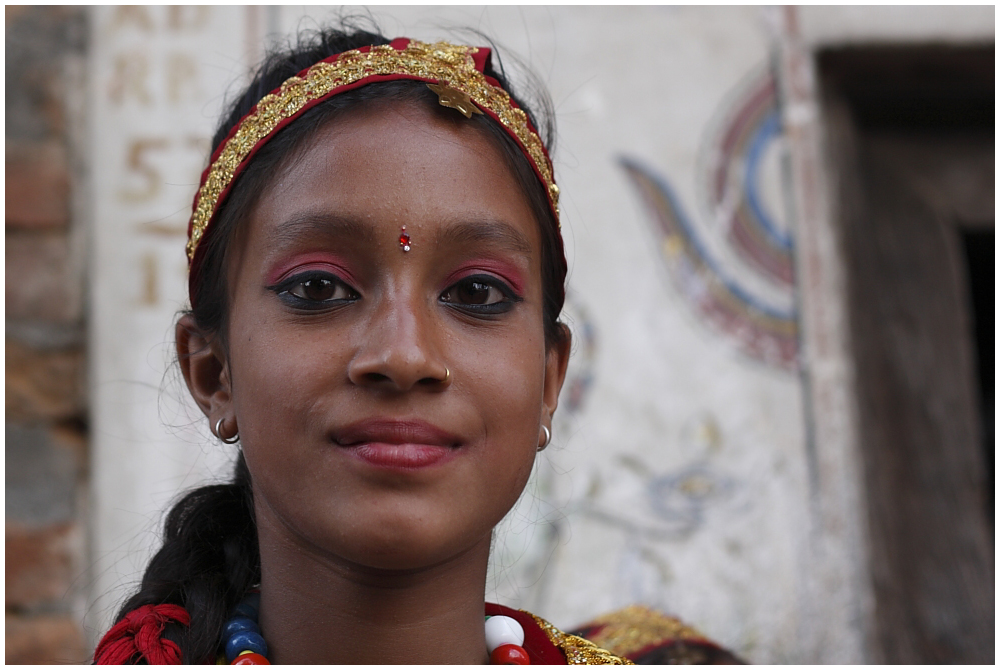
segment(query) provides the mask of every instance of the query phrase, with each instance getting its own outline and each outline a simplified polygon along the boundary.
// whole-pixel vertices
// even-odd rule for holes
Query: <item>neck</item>
[[[484,598],[486,574],[491,539],[489,534],[468,551],[432,566],[415,570],[393,571],[368,568],[319,551],[289,533],[278,520],[258,512],[258,530],[261,548],[261,588],[260,625],[269,648],[268,658],[272,663],[395,664],[455,663],[480,664],[488,662],[484,630]]]

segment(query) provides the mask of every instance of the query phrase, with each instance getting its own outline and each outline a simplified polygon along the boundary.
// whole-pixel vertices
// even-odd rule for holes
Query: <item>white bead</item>
[[[524,640],[524,633],[522,627],[515,619],[505,616],[493,616],[485,621],[485,633],[488,652],[492,654],[496,648],[504,644],[513,644],[522,647]]]

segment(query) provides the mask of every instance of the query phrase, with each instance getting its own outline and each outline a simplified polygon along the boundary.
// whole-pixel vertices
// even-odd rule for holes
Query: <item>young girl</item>
[[[527,613],[483,603],[492,531],[522,493],[537,451],[546,448],[569,355],[570,333],[560,321],[566,268],[559,226],[558,194],[548,153],[532,114],[514,97],[487,49],[331,31],[292,51],[271,57],[222,122],[194,204],[188,246],[190,310],[175,327],[179,361],[190,392],[220,441],[241,444],[233,482],[188,493],[168,514],[164,544],[94,654],[97,663],[395,663],[621,663],[626,661]]]

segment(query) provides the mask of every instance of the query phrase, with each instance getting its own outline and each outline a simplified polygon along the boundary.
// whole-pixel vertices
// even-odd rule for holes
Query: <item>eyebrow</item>
[[[532,247],[529,241],[521,232],[511,225],[499,220],[478,220],[458,223],[450,226],[440,233],[437,240],[437,244],[460,244],[487,243],[493,247],[498,247],[525,254],[531,254]]]
[[[279,247],[294,243],[306,238],[318,236],[343,238],[357,240],[367,243],[374,243],[376,238],[375,231],[367,224],[360,220],[327,213],[306,213],[289,219],[274,227],[268,234],[268,243],[273,247]]]

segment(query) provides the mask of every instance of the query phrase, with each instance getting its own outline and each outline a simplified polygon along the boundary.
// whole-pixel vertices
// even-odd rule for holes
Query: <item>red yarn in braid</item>
[[[161,637],[166,625],[169,621],[175,621],[183,625],[189,625],[191,618],[187,610],[180,606],[171,604],[144,605],[128,613],[106,633],[96,648],[94,659],[95,664],[110,664],[117,665],[134,663],[142,659],[148,663],[157,665],[178,664],[182,662],[181,650],[175,642]]]

